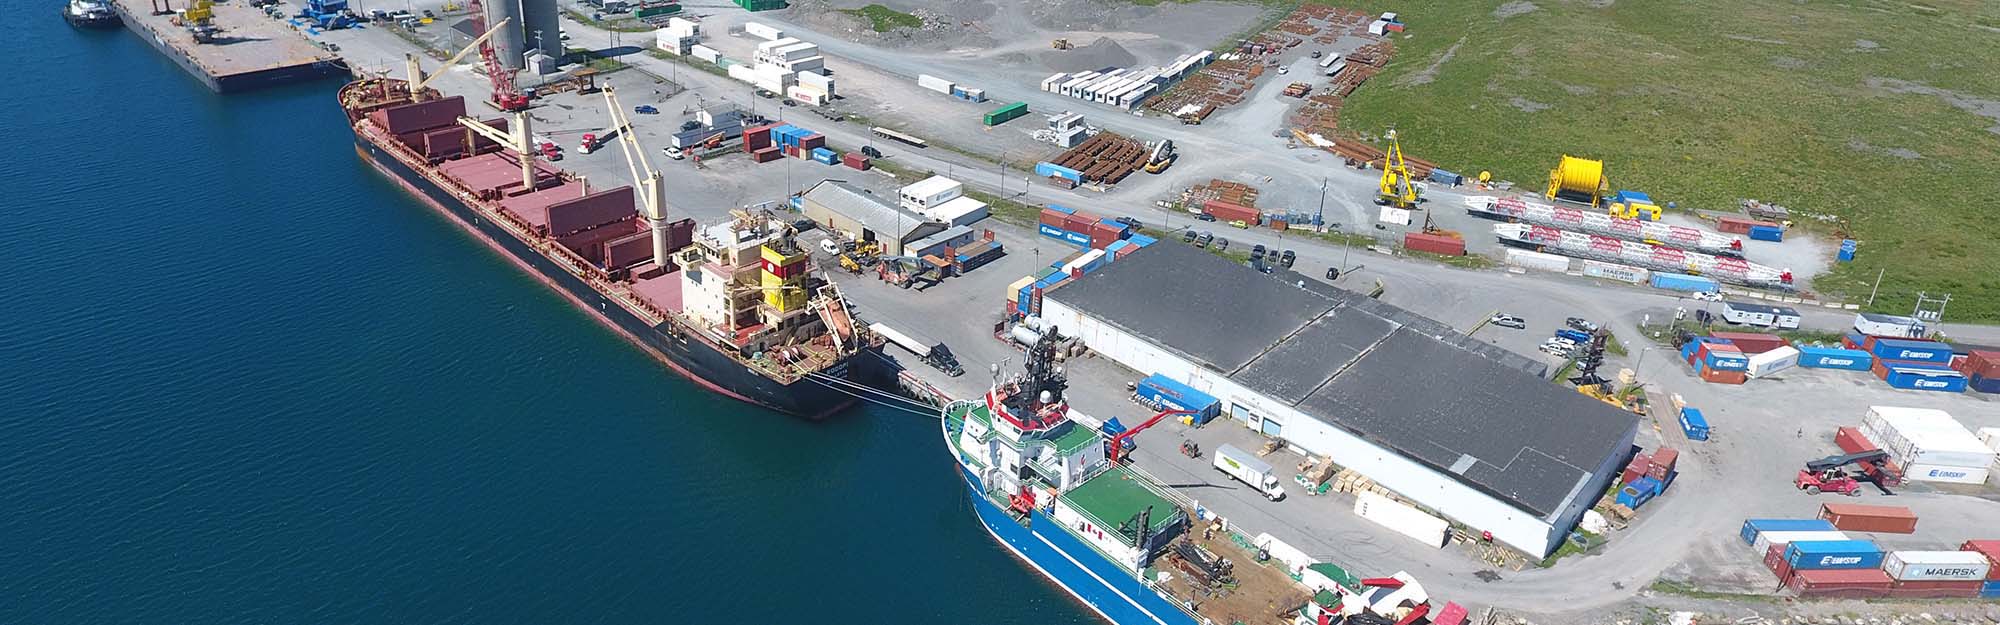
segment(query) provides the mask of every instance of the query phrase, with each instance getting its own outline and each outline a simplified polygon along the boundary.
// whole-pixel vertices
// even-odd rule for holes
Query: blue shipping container
[[[1953,353],[1952,348],[1947,344],[1930,341],[1878,338],[1872,348],[1872,353],[1878,358],[1885,360],[1896,360],[1941,363],[1949,363]]]
[[[1048,162],[1038,162],[1035,171],[1037,176],[1046,177],[1060,177],[1081,184],[1081,173],[1075,170]]]
[[[1032,295],[1035,286],[1031,284],[1022,288],[1017,295],[1017,299],[1016,303],[1018,312],[1024,316],[1031,313]]]
[[[1637,479],[1630,483],[1620,487],[1616,497],[1616,503],[1620,504],[1632,509],[1638,509],[1657,495],[1661,487],[1660,481],[1650,476],[1645,476]]]
[[[1753,240],[1768,241],[1778,242],[1783,240],[1783,231],[1780,227],[1774,226],[1752,226],[1748,232],[1749,238]]]
[[[1459,174],[1445,170],[1439,169],[1433,169],[1429,177],[1429,181],[1452,186],[1457,186],[1463,183],[1463,176]]]
[[[1075,214],[1075,209],[1069,208],[1064,206],[1053,204],[1048,204],[1046,207],[1057,212],[1065,214]]]
[[[1803,541],[1790,543],[1785,550],[1785,560],[1796,570],[1855,569],[1870,569],[1880,567],[1884,558],[1882,550],[1873,541],[1859,540],[1837,541]]]
[[[1819,368],[1864,371],[1869,370],[1873,363],[1873,357],[1870,353],[1863,351],[1832,347],[1799,346],[1800,356],[1799,365],[1808,368]]]
[[[2000,377],[1986,377],[1976,374],[1968,378],[1967,388],[1976,392],[1990,394],[2000,394]]]
[[[2000,599],[2000,581],[1987,581],[1982,584],[1979,597],[1983,599]]]
[[[1162,374],[1155,373],[1138,383],[1135,393],[1141,401],[1167,409],[1193,411],[1196,423],[1206,423],[1219,414],[1220,402],[1212,396],[1192,388]]]
[[[1088,247],[1091,243],[1090,235],[1071,231],[1064,231],[1063,237],[1065,241],[1081,246]]]
[[[1754,545],[1757,536],[1763,532],[1772,531],[1832,531],[1837,529],[1830,522],[1822,519],[1747,519],[1739,532],[1741,538],[1746,545]]]
[[[1142,248],[1158,242],[1156,238],[1145,235],[1133,234],[1128,240],[1134,245]]]
[[[1684,407],[1680,413],[1679,420],[1686,436],[1691,440],[1700,441],[1708,441],[1710,434],[1710,426],[1702,412],[1698,409],[1691,407]]]
[[[1656,288],[1692,292],[1714,292],[1719,290],[1719,285],[1715,280],[1704,277],[1660,272],[1652,272],[1651,285]]]
[[[1855,250],[1847,248],[1842,248],[1837,255],[1837,260],[1841,262],[1853,262]]]
[[[1714,350],[1709,350],[1703,363],[1707,368],[1720,371],[1748,371],[1748,360],[1747,356],[1738,352],[1726,352]]]
[[[1963,392],[1968,386],[1966,376],[1955,371],[1893,367],[1888,369],[1885,381],[1892,387],[1897,389],[1953,392]]]
[[[1112,243],[1105,248],[1106,255],[1104,257],[1107,262],[1115,261],[1116,254],[1128,247],[1131,246],[1130,242],[1125,240],[1121,240]]]

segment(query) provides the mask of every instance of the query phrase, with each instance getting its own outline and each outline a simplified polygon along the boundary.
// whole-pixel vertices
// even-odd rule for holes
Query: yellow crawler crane
[[[1392,129],[1387,134],[1389,145],[1385,154],[1379,195],[1375,202],[1379,205],[1407,209],[1415,208],[1421,199],[1418,189],[1412,180],[1401,150],[1397,133]]]

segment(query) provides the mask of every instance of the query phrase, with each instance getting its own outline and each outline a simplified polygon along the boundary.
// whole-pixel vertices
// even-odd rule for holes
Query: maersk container
[[[1193,412],[1196,423],[1206,423],[1219,414],[1220,402],[1216,398],[1159,373],[1155,373],[1141,381],[1136,386],[1135,395],[1140,401],[1164,410],[1188,410]]]
[[[1715,292],[1719,290],[1719,283],[1712,279],[1704,277],[1681,274],[1654,272],[1651,281],[1652,287],[1678,291],[1693,292]]]
[[[1936,363],[1945,364],[1951,361],[1953,350],[1950,345],[1933,341],[1929,341],[1883,338],[1878,338],[1874,343],[1871,350],[1874,356],[1881,359]]]
[[[1847,540],[1843,541],[1803,541],[1790,543],[1785,552],[1785,561],[1795,570],[1858,569],[1873,569],[1881,567],[1885,554],[1875,542],[1864,540]]]
[[[1799,366],[1809,368],[1818,368],[1863,371],[1869,370],[1873,363],[1873,356],[1868,352],[1857,350],[1829,347],[1801,346],[1797,348],[1800,352]]]
[[[1753,240],[1778,242],[1783,240],[1783,228],[1776,226],[1769,226],[1759,225],[1750,227],[1748,233],[1748,237]]]
[[[1759,534],[1769,531],[1830,531],[1836,529],[1831,522],[1821,519],[1746,519],[1739,533],[1741,539],[1748,545],[1754,545]]]
[[[1039,162],[1036,166],[1035,172],[1038,177],[1060,177],[1081,185],[1081,173],[1073,169],[1061,166],[1048,162]]]
[[[1986,579],[1992,567],[1990,563],[1983,554],[1971,551],[1897,551],[1887,554],[1882,568],[1894,579],[1901,581],[1977,581]]]

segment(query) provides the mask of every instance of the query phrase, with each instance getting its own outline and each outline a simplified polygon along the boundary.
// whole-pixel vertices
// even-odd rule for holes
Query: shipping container
[[[1243,221],[1250,225],[1257,225],[1261,223],[1261,213],[1256,209],[1225,201],[1212,199],[1204,202],[1202,206],[1202,212],[1213,216],[1220,222]]]
[[[1878,569],[1883,560],[1884,554],[1874,542],[1863,540],[1847,540],[1843,541],[1800,541],[1789,543],[1786,552],[1786,559],[1795,571],[1834,569]]]
[[[1960,551],[1976,552],[1984,555],[1993,567],[1987,579],[1991,580],[2000,580],[2000,540],[1966,540],[1960,547]]]
[[[1791,368],[1798,365],[1800,353],[1797,349],[1789,346],[1782,346],[1772,350],[1752,355],[1749,359],[1747,374],[1752,378],[1766,377]]]
[[[1889,338],[1877,338],[1869,351],[1879,359],[1946,364],[1950,362],[1953,352],[1952,348],[1947,344],[1931,341]]]
[[[1709,425],[1701,411],[1692,407],[1684,407],[1679,413],[1679,421],[1687,438],[1691,440],[1702,441],[1709,440],[1711,430]]]
[[[1965,599],[1976,598],[1984,582],[1977,580],[1912,580],[1910,581],[1897,581],[1888,593],[1890,597],[1904,599]]]
[[[1711,332],[1710,337],[1725,340],[1739,348],[1743,353],[1752,355],[1759,354],[1790,345],[1789,341],[1780,336],[1769,334],[1734,332]]]
[[[1824,531],[1836,529],[1831,522],[1821,519],[1746,519],[1739,532],[1739,536],[1746,545],[1754,544],[1758,535],[1764,532],[1785,531]]]
[[[1774,545],[1788,545],[1794,542],[1817,541],[1843,541],[1852,539],[1849,535],[1839,530],[1805,530],[1803,531],[1768,531],[1759,533],[1752,545],[1753,550],[1763,552],[1769,549]]]
[[[1864,371],[1869,370],[1873,363],[1873,355],[1867,352],[1858,350],[1827,347],[1801,346],[1799,363],[1801,367]]]
[[[1907,465],[1903,470],[1904,479],[1921,481],[1964,484],[1982,484],[1986,482],[1990,472],[1989,466],[1964,467],[1924,464]]]
[[[928,75],[920,74],[917,80],[917,85],[921,88],[948,95],[955,84],[951,81]]]
[[[1449,256],[1462,256],[1466,254],[1465,243],[1463,239],[1454,237],[1413,232],[1405,234],[1404,247],[1411,250]]]
[[[1769,546],[1763,553],[1763,561],[1767,569],[1771,571],[1781,585],[1788,583],[1793,572],[1784,556],[1785,544],[1775,544]]]
[[[1389,529],[1413,538],[1428,546],[1441,548],[1445,545],[1450,523],[1409,505],[1370,491],[1363,491],[1358,494],[1354,510],[1356,515],[1377,523]]]
[[[1035,169],[1035,175],[1042,177],[1053,177],[1065,179],[1078,184],[1082,183],[1082,175],[1079,171],[1047,162],[1038,162]]]
[[[1984,555],[1977,552],[1932,550],[1926,551],[1905,550],[1889,552],[1884,558],[1883,570],[1893,579],[1902,581],[1984,581],[1991,570],[1991,563]]]
[[[1905,466],[1921,464],[1958,467],[1982,467],[1992,464],[1995,452],[1948,413],[1939,410],[1882,406],[1871,406],[1863,421],[1862,432],[1888,452],[1899,463]]]
[[[1840,530],[1881,533],[1913,533],[1918,523],[1918,516],[1907,507],[1833,503],[1822,503],[1818,518],[1828,521]]]
[[[1855,330],[1865,335],[1895,337],[1912,337],[1921,336],[1925,329],[1922,323],[1913,318],[1900,316],[1871,313],[1857,313],[1852,325]]]
[[[1135,399],[1150,406],[1163,410],[1193,410],[1196,423],[1206,423],[1220,413],[1220,401],[1209,395],[1162,374],[1156,373],[1138,382],[1135,392]]]
[[[1795,570],[1789,583],[1790,587],[1804,597],[1860,597],[1885,596],[1894,583],[1885,572],[1874,568],[1854,569],[1821,569]]]
[[[1640,477],[1632,482],[1619,487],[1615,499],[1616,503],[1635,510],[1640,508],[1654,497],[1658,495],[1662,487],[1662,481],[1649,477]]]
[[[1748,238],[1754,240],[1778,242],[1783,240],[1783,228],[1776,226],[1760,226],[1751,226],[1747,232]]]
[[[1635,284],[1646,283],[1650,276],[1650,271],[1643,268],[1594,260],[1584,260],[1583,265],[1583,273],[1587,276],[1610,279]]]
[[[1965,391],[1968,386],[1968,380],[1964,375],[1955,371],[1908,367],[1900,367],[1890,366],[1883,378],[1890,386],[1898,389],[1946,392],[1956,393]]]
[[[1532,251],[1524,249],[1508,248],[1506,252],[1505,263],[1525,268],[1546,271],[1567,272],[1572,261],[1569,257]]]
[[[1667,483],[1671,482],[1671,477],[1677,470],[1678,451],[1673,448],[1664,446],[1657,449],[1652,455],[1648,464],[1646,474]]]
[[[1620,485],[1628,484],[1637,479],[1646,476],[1651,465],[1649,455],[1642,452],[1635,455],[1621,474]]]
[[[1978,598],[1983,599],[2000,599],[2000,581],[1985,581],[1981,586]]]
[[[1970,376],[2000,377],[2000,351],[1982,350],[1968,350],[1964,361],[1958,370]]]
[[[1651,287],[1679,291],[1709,293],[1719,291],[1719,283],[1712,279],[1704,277],[1681,274],[1654,272],[1651,277]]]
[[[2000,375],[1992,376],[1974,374],[1967,377],[1967,389],[1975,392],[1987,394],[2000,394]]]

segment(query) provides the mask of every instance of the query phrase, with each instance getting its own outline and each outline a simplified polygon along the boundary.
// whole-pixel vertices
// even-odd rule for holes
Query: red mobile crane
[[[1168,416],[1194,414],[1191,410],[1167,410],[1158,413],[1143,423],[1107,438],[1107,457],[1114,463],[1122,462],[1128,450],[1126,441],[1140,432],[1156,424]]]
[[[505,69],[489,39],[480,42],[480,52],[492,85],[492,103],[502,111],[513,112],[526,109],[529,103],[529,98],[521,93],[514,84],[512,70]],[[481,0],[470,0],[466,6],[472,15],[474,32],[486,32],[486,19]]]

